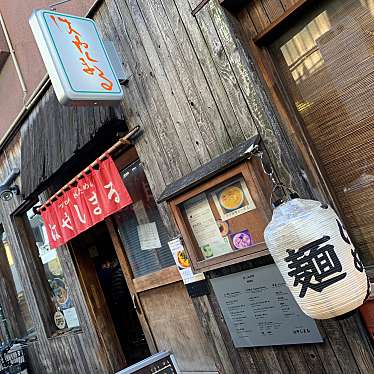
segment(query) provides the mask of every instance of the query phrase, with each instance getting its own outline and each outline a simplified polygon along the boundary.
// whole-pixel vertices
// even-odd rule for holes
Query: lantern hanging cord
[[[288,195],[290,199],[291,198],[299,197],[298,193],[292,188],[279,181],[276,179],[274,170],[270,162],[265,165],[264,158],[264,152],[260,149],[258,145],[251,151],[252,155],[260,159],[262,169],[264,173],[268,176],[271,181],[272,185],[272,191],[270,197],[270,205],[273,205],[272,201],[273,195],[277,189],[281,189],[284,195]]]
[[[108,149],[92,163],[77,175],[73,178],[61,188],[50,198],[46,202],[36,209],[36,213],[39,213],[49,204],[66,190],[70,189],[72,185],[76,182],[82,177],[84,173],[89,172],[91,168],[97,165],[99,161],[104,160],[107,156],[115,151],[119,148],[125,145],[132,145],[131,138],[140,131],[140,126],[136,126],[136,127],[128,132],[125,136],[121,138],[113,145]]]
[[[261,166],[263,171],[270,179],[274,187],[281,184],[275,179],[274,173],[274,170],[270,164],[266,167],[265,168],[264,158],[263,160],[264,153],[261,149],[260,151],[258,144],[253,150],[252,153],[254,156],[259,158],[261,163]]]

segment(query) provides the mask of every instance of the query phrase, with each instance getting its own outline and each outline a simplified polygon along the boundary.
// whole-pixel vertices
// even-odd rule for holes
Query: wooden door
[[[109,218],[106,222],[131,294],[149,346],[152,353],[160,351],[171,351],[175,356],[182,373],[218,373],[214,360],[209,341],[203,332],[192,302],[182,282],[167,242],[172,239],[164,226],[157,207],[140,162],[136,160],[126,167],[122,168],[118,165],[133,202],[130,206]],[[141,243],[141,227],[147,227],[156,236],[152,238],[154,249],[149,242]]]
[[[72,248],[71,252],[75,262],[77,271],[80,281],[96,331],[102,344],[102,362],[107,362],[107,366],[111,372],[116,372],[125,367],[126,367],[126,361],[118,338],[114,326],[97,274],[94,264],[88,255],[88,251],[87,247],[83,245],[82,240],[78,245],[78,240],[73,240],[71,244]]]
[[[175,356],[182,373],[207,374],[218,373],[214,361],[213,355],[209,347],[210,343],[204,334],[190,298],[175,266],[168,267],[146,276],[135,278],[119,235],[114,220],[108,220],[107,224],[112,236],[113,242],[131,293],[149,346],[152,353],[163,351],[171,351]]]

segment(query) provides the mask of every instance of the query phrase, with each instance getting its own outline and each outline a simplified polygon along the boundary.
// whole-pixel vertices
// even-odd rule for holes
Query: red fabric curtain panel
[[[46,228],[51,248],[57,248],[82,232],[86,230],[107,217],[132,203],[132,200],[114,163],[111,157],[108,154],[104,161],[97,160],[98,169],[90,167],[89,172],[83,173],[83,177],[77,181],[77,185],[62,194],[57,200],[53,202],[40,212]]]

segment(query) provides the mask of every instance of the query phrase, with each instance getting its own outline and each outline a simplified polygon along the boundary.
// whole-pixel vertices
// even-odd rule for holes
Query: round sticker
[[[54,313],[54,321],[57,328],[61,330],[65,328],[66,323],[65,318],[62,312],[58,311]]]
[[[236,249],[242,249],[250,247],[253,243],[252,242],[252,238],[248,231],[246,230],[243,231],[235,234],[232,237],[233,244]]]

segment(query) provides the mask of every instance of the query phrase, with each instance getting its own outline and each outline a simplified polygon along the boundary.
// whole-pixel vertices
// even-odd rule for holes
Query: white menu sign
[[[123,99],[123,92],[94,21],[90,19],[67,14],[58,13],[48,10],[34,10],[29,22],[37,44],[49,75],[57,97],[60,103],[66,105],[92,105],[104,104],[111,105]]]
[[[186,214],[196,240],[203,253],[205,258],[221,255],[232,251],[230,244],[227,239],[223,238],[220,232],[215,218],[213,214],[208,200],[205,194],[202,194],[188,200],[185,204],[185,208]]]
[[[319,343],[323,341],[316,324],[314,320],[304,314],[300,309],[286,285],[275,264],[266,266],[212,279],[211,282],[234,343],[235,347],[248,347],[311,343]]]

